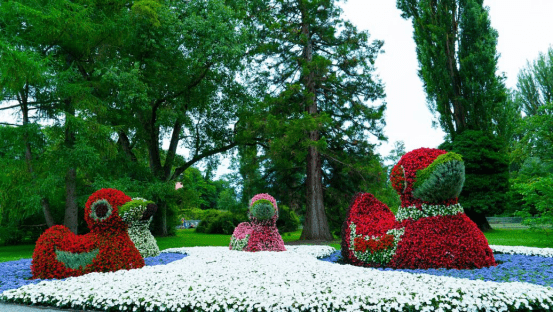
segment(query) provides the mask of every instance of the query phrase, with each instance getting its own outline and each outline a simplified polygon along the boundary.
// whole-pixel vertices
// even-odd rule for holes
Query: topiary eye
[[[102,199],[95,201],[91,206],[90,218],[96,221],[101,221],[105,220],[111,216],[113,211],[113,209],[109,202],[105,199]]]

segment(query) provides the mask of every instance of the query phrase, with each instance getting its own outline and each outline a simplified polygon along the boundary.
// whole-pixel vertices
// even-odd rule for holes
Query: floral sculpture
[[[152,220],[154,214],[157,210],[157,206],[154,202],[141,198],[134,198],[120,207],[119,208],[119,213],[123,221],[129,226],[127,231],[131,240],[140,253],[143,258],[150,257],[154,257],[160,255],[160,250],[154,237],[149,230],[149,226]]]
[[[278,217],[278,208],[275,200],[270,194],[257,194],[251,200],[249,208],[248,216],[251,222],[244,222],[239,224],[235,229],[231,238],[230,247],[231,250],[249,251],[286,251],[283,240],[278,231],[276,224]]]
[[[461,155],[437,149],[421,148],[405,154],[393,168],[391,174],[392,185],[401,197],[401,204],[395,216],[387,206],[368,193],[359,194],[355,196],[348,211],[342,230],[342,255],[347,262],[361,266],[419,269],[436,268],[468,269],[496,266],[492,251],[485,237],[475,224],[465,214],[462,207],[457,201],[465,180],[465,169]]]
[[[105,272],[123,269],[131,269],[143,267],[145,263],[139,252],[127,234],[127,225],[118,214],[118,208],[132,199],[119,190],[111,189],[101,189],[90,196],[85,206],[85,220],[90,230],[86,235],[75,235],[66,226],[56,225],[46,230],[37,241],[33,256],[31,268],[33,278],[47,279],[54,278],[63,278],[71,276],[77,276],[92,272]]]

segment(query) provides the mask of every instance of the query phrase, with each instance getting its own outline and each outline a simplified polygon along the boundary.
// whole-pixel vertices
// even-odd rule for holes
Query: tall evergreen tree
[[[269,0],[256,2],[253,11],[257,19],[260,34],[259,61],[256,65],[266,72],[260,76],[267,87],[266,107],[254,127],[269,136],[265,153],[271,160],[269,171],[278,170],[285,172],[283,184],[302,185],[305,191],[306,208],[304,228],[300,239],[313,240],[332,240],[325,209],[324,178],[326,164],[336,163],[355,170],[359,160],[343,152],[353,148],[370,154],[373,146],[367,142],[368,136],[373,135],[380,139],[384,139],[382,134],[384,102],[371,107],[367,101],[375,101],[384,97],[383,85],[373,75],[375,59],[383,44],[379,41],[369,42],[367,33],[358,31],[351,23],[341,18],[341,11],[335,0]],[[304,172],[299,181],[292,180],[303,166]]]
[[[438,115],[438,122],[444,131],[448,134],[450,142],[455,142],[458,136],[468,130],[481,131],[487,136],[503,136],[502,126],[497,126],[507,118],[504,108],[507,96],[502,77],[496,74],[498,55],[496,51],[497,33],[491,26],[488,11],[483,5],[483,0],[397,0],[397,6],[402,12],[402,17],[412,20],[419,64],[419,75],[423,82],[427,97],[428,106],[432,112]],[[485,218],[487,212],[485,207],[465,205],[467,215],[483,230],[491,228]],[[494,190],[483,189],[479,191],[468,190],[468,197],[481,197]],[[507,153],[507,142],[500,140],[504,147],[498,152]],[[473,145],[460,144],[469,148],[480,148]],[[507,164],[498,170],[507,171]],[[503,205],[504,200],[500,200],[494,204]],[[468,150],[467,155],[476,152]],[[501,199],[501,195],[492,197]],[[466,151],[459,151],[463,155]],[[507,184],[507,180],[500,183]]]

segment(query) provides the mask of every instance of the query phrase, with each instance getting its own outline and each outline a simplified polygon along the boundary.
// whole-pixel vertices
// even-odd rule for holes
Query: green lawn
[[[494,229],[494,230],[486,232],[485,235],[490,245],[520,246],[547,248],[553,248],[553,230],[546,230],[536,231],[525,229]]]
[[[547,248],[553,248],[553,234],[552,230],[538,232],[525,229],[497,229],[484,233],[490,245],[523,246]],[[177,230],[177,235],[173,237],[156,237],[158,245],[161,250],[169,248],[178,247],[209,246],[228,246],[230,241],[230,235],[210,234],[195,233],[193,229]],[[19,245],[15,246],[0,246],[0,262],[10,261],[25,258],[31,258],[34,249],[34,245]],[[296,241],[300,238],[301,231],[282,234],[284,242]],[[340,241],[337,240],[329,244],[335,248],[340,250]]]

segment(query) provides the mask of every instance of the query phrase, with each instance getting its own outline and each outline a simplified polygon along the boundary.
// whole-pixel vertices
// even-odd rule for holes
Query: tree
[[[473,220],[477,224],[485,224],[486,220],[481,220],[487,215],[493,215],[502,213],[506,208],[507,201],[506,194],[509,189],[509,174],[508,170],[509,160],[507,153],[502,152],[506,149],[504,141],[497,137],[483,131],[467,130],[460,134],[454,141],[441,144],[439,148],[461,154],[464,161],[466,179],[459,200],[462,204],[469,218]]]
[[[513,101],[521,111],[523,115],[516,124],[515,134],[511,143],[511,167],[513,171],[510,181],[513,189],[509,194],[515,199],[516,214],[526,218],[525,222],[531,225],[537,225],[552,224],[552,185],[553,151],[552,147],[553,135],[553,85],[552,81],[553,71],[553,51],[551,46],[546,53],[540,53],[537,59],[519,71],[516,89],[513,93]]]
[[[437,115],[439,124],[449,137],[450,143],[455,144],[458,137],[468,130],[481,131],[486,135],[503,136],[507,131],[501,127],[510,115],[504,108],[507,96],[502,77],[496,75],[498,55],[496,51],[497,33],[490,25],[488,10],[483,6],[483,0],[451,0],[447,1],[427,0],[397,0],[397,6],[402,12],[402,17],[412,20],[419,64],[419,75],[423,82],[430,110]],[[465,210],[482,230],[491,229],[483,214],[490,212],[480,208],[471,212],[469,207]],[[466,167],[479,164],[472,164],[466,159]],[[507,143],[504,149],[499,153],[507,153]],[[487,147],[473,145],[475,149]],[[479,150],[467,151],[471,155]],[[470,179],[471,172],[465,175]],[[466,186],[465,191],[472,192]],[[499,195],[490,193],[494,197]]]
[[[117,129],[118,141],[121,148],[128,156],[129,161],[137,161],[136,151],[141,148],[146,149],[149,168],[152,176],[156,181],[165,182],[175,181],[191,166],[201,161],[213,161],[218,154],[226,152],[247,141],[239,133],[237,126],[241,121],[242,111],[247,109],[248,98],[245,94],[244,88],[236,79],[250,42],[248,29],[242,26],[243,10],[226,5],[224,1],[214,0],[210,1],[171,1],[164,3],[145,1],[140,4],[135,3],[130,21],[130,33],[119,52],[123,57],[113,59],[111,64],[102,71],[104,89],[111,104],[101,116],[112,126]],[[168,235],[163,197],[159,205],[161,235]],[[187,159],[177,157],[178,145],[191,151]],[[169,138],[169,145],[166,151],[160,148],[164,138]]]
[[[367,142],[367,136],[372,135],[384,140],[382,133],[384,102],[371,107],[367,101],[376,101],[384,96],[383,86],[379,80],[372,76],[373,65],[383,43],[379,41],[369,42],[367,33],[358,31],[352,24],[340,18],[341,11],[334,0],[273,0],[256,2],[252,10],[255,14],[261,43],[258,49],[260,53],[255,66],[264,71],[259,77],[268,83],[257,81],[258,85],[266,85],[264,102],[265,108],[251,127],[267,135],[266,147],[263,151],[272,164],[261,168],[265,173],[280,172],[279,176],[284,180],[280,186],[290,184],[304,188],[306,206],[305,221],[301,239],[310,240],[332,240],[325,209],[324,178],[326,168],[337,164],[356,171],[359,159],[342,151],[350,149],[367,152],[372,150],[372,145]],[[298,175],[300,168],[305,168],[305,174]]]
[[[23,128],[30,124],[29,112],[36,108],[38,116],[45,116],[54,122],[51,131],[54,147],[47,158],[57,157],[55,166],[51,167],[51,175],[57,175],[63,171],[63,179],[65,186],[65,202],[64,225],[77,234],[78,218],[78,190],[80,179],[78,172],[88,166],[93,166],[91,148],[104,140],[96,140],[98,125],[87,113],[91,107],[98,105],[94,84],[95,80],[93,74],[97,68],[99,56],[108,51],[118,36],[118,14],[126,5],[121,1],[108,6],[59,0],[50,2],[47,7],[40,1],[11,1],[0,5],[0,26],[1,30],[0,45],[3,60],[8,60],[1,68],[2,90],[8,95],[7,100],[15,99],[22,114]],[[41,201],[47,224],[52,225],[54,221],[51,215],[47,197],[43,197]],[[33,153],[26,143],[26,156],[29,173],[36,179],[37,175],[31,161]],[[21,73],[17,73],[11,83],[3,83],[12,77],[13,69],[23,65]],[[27,135],[23,134],[23,141],[27,140]]]

